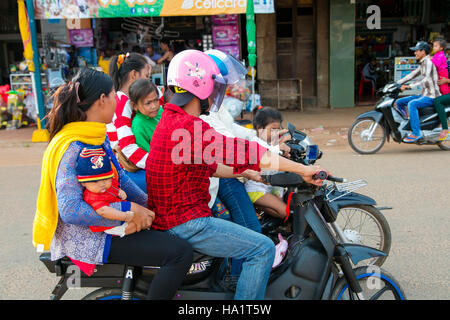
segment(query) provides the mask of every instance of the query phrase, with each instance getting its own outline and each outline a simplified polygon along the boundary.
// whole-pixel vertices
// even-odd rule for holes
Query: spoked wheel
[[[386,140],[386,134],[385,130],[383,126],[372,119],[359,119],[353,123],[348,132],[348,140],[350,145],[352,149],[361,154],[373,154],[380,150],[384,144]]]
[[[391,247],[391,231],[388,223],[385,217],[379,210],[372,206],[362,205],[350,205],[340,208],[337,217],[336,222],[347,241],[342,241],[345,242],[359,244],[374,248],[384,252],[388,255]],[[388,256],[384,257],[377,257],[359,262],[357,266],[372,265],[381,266]],[[335,235],[339,238],[339,235]]]
[[[406,300],[406,295],[396,279],[390,274],[381,268],[374,266],[364,266],[366,267],[361,267],[354,270],[358,281],[362,289],[362,294],[365,300]],[[345,277],[339,279],[332,294],[332,300],[358,300],[357,295],[350,289]]]
[[[103,288],[96,290],[82,298],[82,300],[121,300],[122,298],[122,290],[118,288]],[[143,294],[137,291],[133,292],[133,299],[131,300],[145,300],[147,297]]]

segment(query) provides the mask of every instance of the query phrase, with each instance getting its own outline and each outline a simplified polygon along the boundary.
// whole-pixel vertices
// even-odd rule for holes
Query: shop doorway
[[[299,84],[298,80],[302,80],[302,94],[305,100],[315,105],[316,89],[316,51],[315,28],[314,8],[312,0],[283,0],[276,2],[276,43],[277,65],[277,78],[286,80],[290,79],[293,81],[283,81],[282,90],[284,91],[282,96],[288,98],[287,104],[289,108],[299,103],[297,97],[299,88]]]

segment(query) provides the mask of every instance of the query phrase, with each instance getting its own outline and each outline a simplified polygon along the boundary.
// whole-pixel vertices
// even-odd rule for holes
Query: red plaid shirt
[[[153,229],[166,230],[196,218],[211,216],[211,211],[207,204],[210,200],[209,187],[209,178],[216,172],[218,163],[223,163],[234,168],[234,173],[238,174],[248,169],[259,171],[259,161],[267,150],[256,143],[237,138],[228,138],[216,132],[205,122],[199,118],[188,114],[181,108],[172,104],[166,104],[165,109],[151,139],[149,156],[146,163],[146,173],[148,197],[148,208],[155,212],[155,219],[152,224]]]

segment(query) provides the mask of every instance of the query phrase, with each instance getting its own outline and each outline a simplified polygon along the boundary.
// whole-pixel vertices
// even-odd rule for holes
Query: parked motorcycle
[[[384,88],[379,91],[384,95],[377,104],[374,110],[359,115],[353,123],[348,132],[348,140],[352,149],[361,154],[373,154],[380,150],[386,141],[391,137],[395,142],[402,143],[404,138],[412,132],[410,122],[395,106],[395,102],[399,97],[401,86],[396,83],[389,83]],[[419,116],[421,129],[424,137],[415,143],[419,145],[436,145],[443,150],[450,151],[450,137],[443,141],[437,141],[441,131],[439,118],[434,106],[425,108],[419,109]],[[450,122],[450,106],[445,109]]]
[[[381,210],[392,209],[388,207],[376,207],[376,201],[370,197],[354,192],[368,184],[363,180],[348,182],[328,182],[321,187],[322,195],[314,200],[320,209],[326,204],[338,218],[330,224],[337,241],[341,243],[349,243],[360,244],[375,248],[384,252],[386,256],[380,256],[360,262],[359,266],[371,264],[381,266],[385,261],[391,247],[391,231],[387,221]],[[286,143],[290,148],[290,159],[304,165],[312,165],[323,156],[323,152],[316,146],[306,134],[296,129],[292,124],[288,123],[288,129],[291,139]],[[263,233],[277,242],[278,232],[287,238],[292,230],[292,216],[288,216],[285,221],[274,217],[270,213],[270,209],[266,208],[256,207],[261,223]],[[289,203],[290,192],[284,192],[284,203]]]
[[[279,173],[271,176],[264,176],[265,181],[273,185],[287,188],[292,194],[289,206],[292,210],[292,233],[288,240],[288,252],[281,264],[272,270],[266,292],[266,299],[285,300],[341,300],[388,299],[403,300],[407,297],[398,282],[391,274],[376,266],[368,266],[353,268],[351,262],[356,265],[361,261],[386,254],[379,250],[362,245],[338,242],[328,224],[333,222],[336,217],[333,210],[327,207],[327,202],[323,202],[324,207],[319,209],[314,199],[323,196],[322,189],[304,182],[299,175],[292,173]],[[117,264],[98,265],[91,278],[79,273],[78,287],[101,287],[83,298],[88,300],[137,299],[144,299],[149,286],[158,268],[154,266],[139,267]],[[177,292],[175,299],[226,300],[233,298],[234,292],[220,281],[223,277],[222,258],[216,258],[195,253],[194,262],[182,286]],[[51,262],[49,252],[40,255],[40,260],[45,264],[49,271],[61,277],[52,294],[51,299],[60,299],[70,285],[75,267],[71,269],[72,263],[68,257]],[[326,177],[330,180],[341,181],[332,177]]]

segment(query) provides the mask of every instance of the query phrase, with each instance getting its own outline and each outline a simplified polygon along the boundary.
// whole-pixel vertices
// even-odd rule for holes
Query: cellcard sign
[[[34,0],[35,8],[35,15],[37,19],[71,19],[94,18],[130,17],[161,16],[189,16],[208,15],[231,14],[245,14],[247,6],[247,0],[55,0],[51,1],[45,0]],[[255,8],[262,8],[263,13],[267,12],[267,5],[271,2],[273,8],[273,1],[263,0],[255,0]]]

